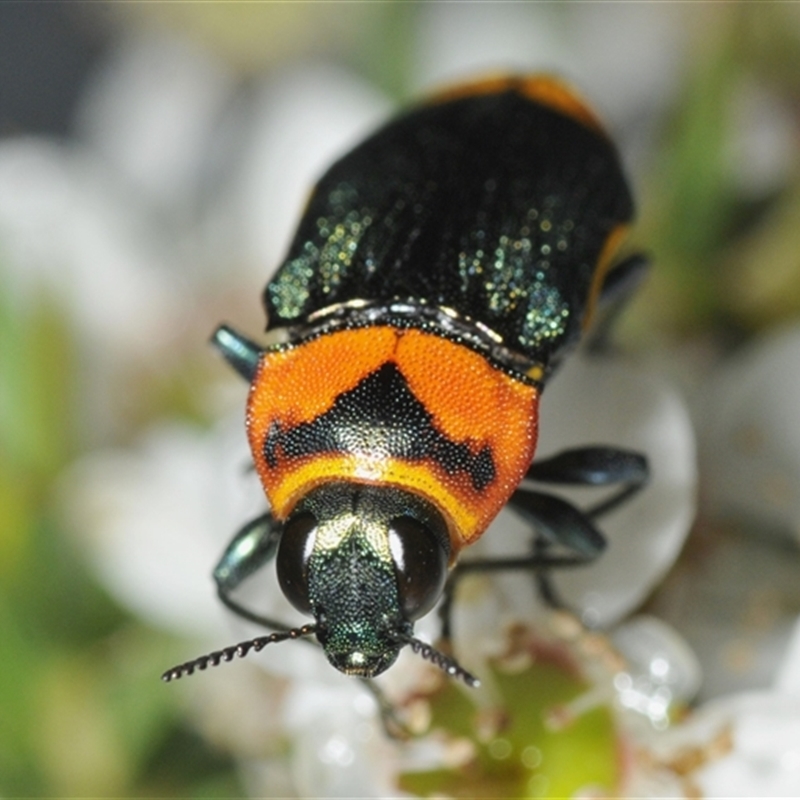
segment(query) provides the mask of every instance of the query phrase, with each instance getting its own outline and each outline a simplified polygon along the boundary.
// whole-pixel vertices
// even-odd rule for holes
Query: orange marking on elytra
[[[499,75],[444,88],[429,96],[428,103],[442,103],[460,99],[484,95],[498,94],[509,91],[514,91],[540,104],[571,118],[588,128],[606,137],[605,129],[600,120],[582,98],[577,90],[568,82],[555,76],[538,74],[527,76]]]

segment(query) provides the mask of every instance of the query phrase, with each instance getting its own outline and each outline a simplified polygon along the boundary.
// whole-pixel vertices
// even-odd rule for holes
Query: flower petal
[[[696,472],[694,436],[688,414],[677,392],[659,375],[642,366],[615,359],[586,357],[577,353],[546,389],[543,397],[540,424],[539,457],[551,455],[561,449],[596,444],[607,444],[641,452],[648,458],[652,480],[637,497],[597,522],[609,540],[607,550],[592,566],[558,574],[555,581],[567,600],[581,609],[586,623],[604,625],[614,622],[637,606],[673,564],[690,528],[695,509]]]
[[[729,361],[712,382],[705,397],[701,446],[705,494],[710,512],[722,516],[756,523],[760,528],[800,540],[800,434],[796,413],[800,405],[800,326],[794,325],[769,334]]]
[[[110,593],[146,620],[179,633],[221,634],[223,617],[210,574],[227,538],[246,517],[245,508],[253,515],[265,504],[255,475],[244,475],[248,457],[243,432],[233,436],[228,424],[211,436],[187,426],[175,424],[151,431],[135,451],[99,451],[80,460],[63,479],[62,496],[73,529]]]

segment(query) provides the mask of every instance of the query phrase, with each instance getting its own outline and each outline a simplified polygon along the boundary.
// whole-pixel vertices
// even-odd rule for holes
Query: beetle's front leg
[[[213,577],[217,587],[217,592],[223,604],[239,616],[274,630],[285,630],[292,627],[247,609],[231,598],[231,594],[243,581],[275,557],[283,531],[283,525],[273,517],[271,513],[267,512],[247,523],[239,530],[225,550],[213,572]]]
[[[480,573],[517,571],[524,570],[533,572],[536,577],[540,593],[545,601],[553,607],[561,607],[554,590],[547,579],[551,569],[579,567],[589,563],[594,559],[586,555],[566,553],[561,555],[549,552],[547,540],[540,538],[534,540],[532,553],[516,557],[482,558],[459,562],[451,571],[438,608],[438,614],[441,623],[440,636],[442,649],[448,650],[452,631],[452,606],[457,588],[463,578],[469,574]]]

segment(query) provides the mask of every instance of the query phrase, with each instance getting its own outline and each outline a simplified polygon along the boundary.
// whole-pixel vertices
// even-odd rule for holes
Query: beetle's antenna
[[[230,662],[236,656],[243,658],[252,650],[258,652],[269,644],[311,635],[317,631],[317,625],[312,623],[304,626],[259,637],[199,657],[169,669],[162,676],[162,680],[169,682],[194,673],[195,669],[204,670],[209,666],[217,666],[223,662]]]
[[[477,688],[480,684],[480,680],[467,671],[454,659],[417,638],[399,632],[394,632],[394,638],[401,643],[409,645],[415,653],[437,666],[451,677],[460,679],[471,688]]]

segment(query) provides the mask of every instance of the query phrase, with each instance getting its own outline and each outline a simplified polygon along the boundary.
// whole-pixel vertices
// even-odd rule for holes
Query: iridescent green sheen
[[[300,528],[302,535],[308,535],[311,546],[305,565],[281,564],[279,553],[279,570],[284,567],[286,575],[303,573],[309,606],[318,622],[317,636],[330,662],[344,673],[369,677],[378,675],[394,663],[403,644],[398,635],[410,636],[413,629],[407,604],[417,598],[416,576],[421,575],[438,587],[437,598],[444,582],[449,544],[445,525],[441,517],[425,500],[395,488],[331,482],[301,499],[295,514],[298,518],[303,515],[313,521],[311,527]],[[410,538],[398,564],[397,536],[403,537],[402,520],[410,518],[430,537],[433,550],[442,552],[438,570],[431,570],[423,552],[410,547],[415,540]],[[290,560],[306,558],[304,541],[300,549],[287,549]]]
[[[320,181],[285,262],[264,292],[271,328],[289,325],[326,306],[357,300],[376,301],[413,300],[450,308],[498,333],[507,347],[551,368],[579,337],[599,257],[612,231],[632,218],[632,202],[615,148],[604,135],[571,118],[511,90],[420,107],[390,123],[332,167]]]
[[[356,529],[336,549],[315,551],[311,557],[308,570],[308,590],[312,606],[324,620],[316,634],[329,661],[338,669],[348,674],[372,676],[382,673],[396,660],[401,646],[393,635],[397,630],[411,634],[411,625],[401,617],[396,575],[391,558],[382,558],[372,549],[364,536]]]

